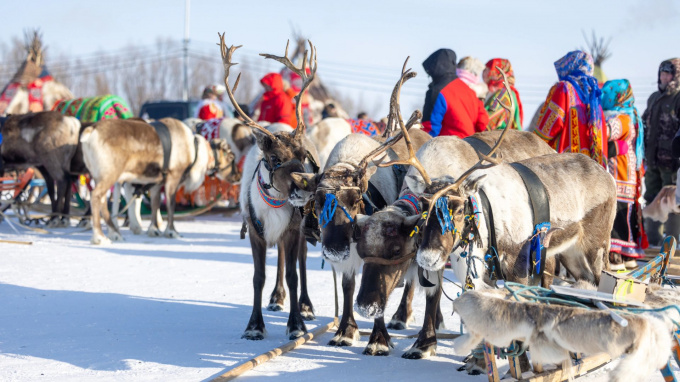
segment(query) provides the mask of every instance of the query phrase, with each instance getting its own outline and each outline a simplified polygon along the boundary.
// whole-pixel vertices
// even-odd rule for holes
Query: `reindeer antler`
[[[415,110],[405,125],[401,116],[399,101],[400,91],[403,83],[417,75],[416,71],[411,73],[411,69],[406,69],[407,63],[410,57],[407,57],[402,68],[401,75],[393,90],[390,101],[390,110],[386,132],[397,120],[402,131],[396,135],[389,138],[380,146],[363,158],[358,167],[361,172],[365,172],[369,162],[384,152],[395,144],[403,137],[406,141],[407,146],[410,154],[413,153],[413,158],[415,156],[408,131],[416,122],[423,117],[419,110]],[[415,161],[405,162],[403,164],[409,164],[416,163],[415,165],[429,182],[429,178],[416,158]],[[379,166],[384,167],[396,164],[401,164],[403,163],[395,161],[385,164],[379,164]]]
[[[403,136],[408,150],[409,158],[405,160],[397,160],[379,164],[380,167],[385,167],[395,165],[409,165],[414,167],[419,171],[427,185],[431,185],[431,179],[422,165],[416,156],[408,130],[404,125],[401,115],[399,101],[401,87],[405,81],[416,76],[416,73],[410,71],[411,69],[406,70],[406,65],[409,58],[408,56],[402,69],[402,75],[395,87],[392,93],[390,104],[390,112],[386,129],[390,129],[395,118],[401,129],[401,133],[394,138],[398,139]],[[412,116],[409,122],[414,117]]]
[[[514,116],[511,109],[513,105],[510,89],[505,72],[499,66],[495,67],[499,70],[503,78],[503,83],[509,97],[510,105],[508,106],[503,103],[500,97],[496,96],[496,101],[505,109],[509,112],[510,118],[499,138],[489,154],[485,155],[477,151],[477,153],[480,159],[476,164],[466,171],[452,184],[445,187],[437,192],[429,199],[430,203],[428,211],[428,216],[430,215],[436,201],[448,192],[459,188],[462,184],[464,180],[477,170],[493,167],[501,162],[500,158],[496,158],[492,157],[502,142],[507,132],[512,124],[512,120]],[[483,165],[484,161],[490,162],[490,164]]]
[[[239,64],[232,62],[232,54],[238,49],[242,47],[242,45],[236,46],[231,46],[227,49],[224,39],[225,33],[219,34],[220,42],[221,54],[225,72],[224,80],[227,94],[232,104],[237,112],[244,120],[246,125],[252,128],[259,130],[273,139],[277,138],[269,131],[260,125],[254,122],[239,106],[234,96],[233,92],[235,92],[239,83],[241,76],[240,72],[235,82],[233,88],[230,88],[228,79],[229,77],[230,67]]]
[[[303,81],[303,84],[299,93],[295,98],[296,106],[297,127],[295,133],[296,138],[301,139],[304,135],[306,128],[302,112],[302,96],[311,83],[314,79],[318,65],[317,62],[317,51],[311,41],[307,40],[311,49],[304,51],[302,66],[298,69],[288,57],[289,39],[286,46],[284,57],[276,56],[271,54],[261,53],[260,55],[266,58],[275,60],[283,64],[292,71],[301,77]],[[308,75],[306,71],[308,58],[310,65],[310,74]]]

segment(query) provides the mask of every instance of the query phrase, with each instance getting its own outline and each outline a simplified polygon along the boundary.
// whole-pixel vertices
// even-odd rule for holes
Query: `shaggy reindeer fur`
[[[417,251],[416,236],[410,235],[420,217],[408,204],[402,201],[398,201],[369,217],[363,216],[358,217],[358,224],[361,230],[361,235],[357,247],[360,257],[375,256],[389,259],[406,254],[413,254]],[[405,277],[409,285],[417,282],[418,266],[414,259],[395,265],[365,264],[356,309],[366,317],[373,318],[383,313],[388,298],[401,278]],[[452,136],[436,138],[424,144],[416,155],[432,179],[438,179],[448,176],[457,177],[477,162],[478,156],[474,149],[462,139]],[[436,353],[436,333],[437,323],[442,321],[439,309],[439,301],[441,294],[441,272],[430,272],[426,277],[435,287],[426,288],[427,300],[425,322],[418,339],[409,351],[404,354],[404,358],[425,358]],[[498,149],[500,154],[507,162],[555,152],[545,142],[533,134],[510,130]],[[413,192],[418,197],[424,191],[424,182],[419,172],[414,168],[410,168],[400,196]],[[499,131],[477,133],[473,136],[483,141],[492,147],[500,135]]]
[[[119,230],[113,221],[104,202],[107,191],[117,182],[127,182],[135,184],[155,184],[151,189],[152,203],[152,219],[148,234],[152,236],[160,236],[156,217],[160,202],[160,191],[162,179],[163,149],[158,135],[152,126],[144,122],[136,120],[104,120],[84,130],[81,139],[85,162],[96,185],[92,193],[93,236],[91,240],[93,244],[99,244],[122,240]],[[217,177],[224,178],[230,173],[233,156],[225,141],[217,142],[218,148],[216,161],[208,142],[201,136],[195,135],[199,142],[197,153],[194,147],[194,135],[188,127],[178,120],[168,118],[160,120],[169,128],[172,146],[168,169],[164,184],[168,207],[168,222],[164,235],[168,237],[179,237],[175,229],[173,216],[176,192],[182,184],[188,192],[195,190],[203,183],[206,171],[218,165]],[[109,227],[109,239],[105,237],[101,230],[100,211]],[[196,156],[196,162],[183,180],[182,177],[185,171],[193,162]]]
[[[6,168],[11,169],[19,169],[34,166],[38,168],[45,178],[49,196],[52,204],[52,213],[69,215],[72,175],[84,172],[84,168],[72,169],[72,163],[76,155],[81,124],[79,120],[73,117],[64,116],[57,112],[47,111],[32,114],[9,116],[2,127],[1,133],[4,141],[0,148],[0,154]],[[69,226],[69,217],[53,216],[48,225],[48,227]],[[53,184],[57,182],[56,192]]]
[[[610,381],[641,381],[665,365],[670,355],[672,321],[656,315],[620,313],[629,322],[626,328],[615,322],[607,312],[550,304],[542,304],[515,300],[506,289],[467,292],[454,301],[453,308],[460,316],[468,332],[454,341],[454,348],[457,354],[466,354],[483,339],[495,346],[506,347],[514,340],[523,341],[523,346],[529,348],[533,362],[541,364],[569,362],[570,358],[569,352],[592,355],[604,352],[615,358],[627,354],[610,377]]]
[[[646,218],[664,223],[668,220],[669,213],[673,213],[677,214],[680,213],[680,196],[675,185],[663,187],[652,202],[643,209],[643,216]]]
[[[392,203],[398,196],[398,182],[392,168],[379,168],[372,164],[361,177],[358,172],[360,162],[370,153],[381,145],[379,141],[362,134],[350,134],[338,143],[331,152],[323,174],[293,174],[295,183],[303,195],[297,203],[306,204],[307,196],[314,197],[314,205],[317,217],[321,214],[327,191],[342,187],[356,187],[366,189],[369,181],[377,188],[386,203]],[[357,253],[353,237],[354,225],[338,206],[331,222],[325,228],[321,228],[322,255],[330,262],[334,270],[343,274],[343,315],[336,334],[329,344],[333,346],[349,346],[359,338],[358,326],[355,321],[352,307],[355,285],[355,276],[363,263]],[[375,317],[374,328],[364,353],[368,355],[387,355],[391,345],[382,314]],[[359,189],[350,189],[334,194],[350,216],[356,216],[361,213],[362,195]],[[395,329],[404,329],[412,318],[411,305],[413,291],[410,284],[404,289],[404,296],[394,319],[395,324],[390,326]],[[408,155],[406,145],[402,139],[375,161],[397,160]],[[411,134],[413,143],[416,150],[431,138],[428,134],[418,129],[412,129]]]

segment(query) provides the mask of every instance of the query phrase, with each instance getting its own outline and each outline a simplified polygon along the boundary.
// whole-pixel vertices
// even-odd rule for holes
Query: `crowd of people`
[[[664,235],[674,235],[677,239],[680,232],[680,215],[671,214],[666,224],[642,218],[641,203],[643,186],[645,203],[651,203],[664,186],[675,184],[680,163],[680,143],[674,147],[672,143],[677,134],[680,141],[680,58],[662,61],[657,74],[658,91],[650,96],[643,114],[638,111],[630,82],[623,78],[602,83],[595,79],[593,58],[588,53],[578,50],[570,52],[555,62],[558,81],[549,91],[530,128],[559,153],[566,152],[582,153],[601,164],[615,178],[617,187],[617,213],[611,239],[610,262],[614,270],[635,267],[635,259],[644,256],[644,247],[660,245]],[[429,56],[422,64],[431,79],[423,108],[423,129],[433,136],[454,135],[464,138],[477,132],[505,128],[522,129],[524,117],[520,96],[515,86],[515,78],[512,66],[507,59],[493,58],[484,65],[476,58],[466,57],[457,62],[455,53],[449,49],[440,49]],[[500,69],[507,75],[510,91],[505,90]],[[499,105],[499,100],[506,105],[513,105],[509,111]]]

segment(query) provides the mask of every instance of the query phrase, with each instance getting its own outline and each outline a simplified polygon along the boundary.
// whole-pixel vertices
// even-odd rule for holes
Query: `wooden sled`
[[[507,357],[510,367],[511,380],[531,382],[556,382],[567,381],[570,375],[577,377],[604,366],[611,361],[611,357],[607,354],[602,353],[582,358],[578,355],[573,356],[571,370],[564,370],[558,364],[557,369],[544,371],[542,365],[534,365],[534,375],[523,379],[519,364],[519,357]],[[649,280],[650,283],[661,285],[665,280],[676,249],[676,240],[671,236],[667,236],[664,241],[660,253],[645,265],[630,273],[629,277],[642,281]],[[500,350],[488,343],[484,343],[483,349],[487,375],[489,382],[501,382],[496,362]],[[680,330],[674,333],[672,354],[677,364],[680,365]],[[672,371],[670,358],[665,367],[660,370],[666,382],[678,382]],[[529,357],[532,349],[528,349]]]

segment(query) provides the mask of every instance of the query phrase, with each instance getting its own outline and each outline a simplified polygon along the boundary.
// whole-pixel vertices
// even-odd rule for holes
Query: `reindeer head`
[[[307,158],[312,158],[305,137],[306,127],[302,113],[302,106],[301,101],[302,95],[314,79],[317,68],[316,49],[309,41],[310,51],[305,51],[301,67],[296,67],[288,57],[288,43],[286,47],[285,55],[281,57],[268,54],[260,54],[266,58],[275,60],[283,64],[301,77],[303,82],[300,92],[295,98],[296,104],[297,127],[293,132],[281,131],[273,133],[253,121],[239,106],[233,94],[237,88],[240,78],[239,74],[232,88],[228,82],[230,67],[238,64],[232,62],[232,55],[240,46],[227,47],[224,40],[224,34],[220,35],[221,54],[225,71],[224,80],[227,94],[235,109],[246,125],[253,129],[258,147],[262,152],[262,164],[270,173],[272,186],[287,198],[293,189],[293,179],[290,175],[294,172],[304,172],[303,164]],[[307,74],[308,60],[310,72]]]
[[[493,157],[509,129],[505,129],[487,156],[478,152],[480,159],[476,164],[462,174],[457,180],[447,177],[430,182],[426,181],[424,185],[407,178],[407,184],[421,196],[420,200],[427,213],[423,216],[424,226],[420,234],[422,241],[417,253],[416,260],[421,267],[430,271],[436,271],[443,268],[451,252],[458,246],[464,243],[476,227],[470,196],[477,193],[480,181],[484,178],[483,174],[472,174],[478,170],[488,168],[500,163],[500,158]],[[506,91],[510,91],[504,72],[499,68],[503,76]],[[499,104],[507,110],[511,111],[512,103],[508,106],[504,104],[498,99]]]
[[[212,156],[212,162],[207,165],[212,166],[211,171],[218,179],[231,183],[235,183],[239,181],[241,177],[241,173],[238,168],[235,158],[235,156],[226,140],[222,139],[214,139],[209,142]]]
[[[364,204],[363,195],[367,192],[369,180],[377,170],[376,165],[370,165],[373,160],[381,160],[389,148],[399,141],[403,133],[399,135],[388,139],[365,156],[357,166],[344,163],[339,163],[329,168],[322,174],[293,174],[293,181],[298,189],[313,195],[315,216],[318,217],[321,230],[322,253],[325,258],[333,262],[340,262],[346,260],[350,254],[350,246],[355,236],[357,215],[364,212]],[[398,118],[403,126],[398,110],[398,103],[400,88],[406,80],[414,77],[415,73],[405,70],[406,62],[402,70],[402,74],[394,89],[390,107],[390,119]],[[404,127],[406,131],[422,116],[417,111]]]

